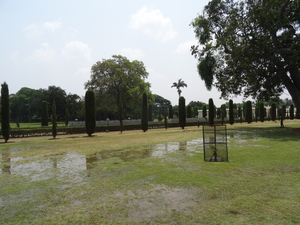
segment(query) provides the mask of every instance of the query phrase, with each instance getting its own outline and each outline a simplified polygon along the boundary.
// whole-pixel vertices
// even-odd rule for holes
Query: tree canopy
[[[191,24],[194,29],[196,37],[199,41],[199,45],[191,47],[192,54],[198,59],[198,71],[200,76],[205,82],[207,88],[210,89],[214,85],[221,93],[221,97],[226,98],[233,96],[243,95],[247,97],[251,96],[259,100],[266,100],[279,98],[286,88],[289,92],[297,108],[300,109],[300,72],[299,68],[300,64],[300,25],[300,6],[299,1],[287,0],[211,0],[204,8],[203,14],[199,15],[193,20]]]
[[[88,89],[94,90],[97,98],[106,110],[109,110],[114,107],[117,108],[119,115],[119,119],[122,127],[122,121],[124,117],[124,107],[141,109],[142,99],[143,93],[147,93],[148,97],[150,94],[150,84],[144,80],[148,77],[148,73],[142,61],[133,60],[132,62],[125,57],[120,55],[113,55],[111,59],[105,59],[97,62],[92,66],[90,80],[85,83],[85,88]]]

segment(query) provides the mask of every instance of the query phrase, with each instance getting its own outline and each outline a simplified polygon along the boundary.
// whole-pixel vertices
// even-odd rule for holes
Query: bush
[[[95,132],[96,122],[95,100],[95,96],[94,91],[90,90],[87,90],[85,96],[85,119],[86,133],[90,136]]]
[[[146,93],[143,94],[142,107],[142,117],[141,121],[142,129],[145,133],[148,129],[148,108],[147,97]]]
[[[252,105],[251,101],[247,101],[246,104],[246,122],[251,123],[252,121]]]
[[[49,121],[48,112],[48,105],[47,101],[43,101],[42,104],[42,111],[41,122],[41,126],[48,126],[48,119]]]
[[[234,124],[234,120],[233,109],[233,101],[231,100],[229,100],[229,122],[232,126]]]
[[[184,129],[184,128],[186,124],[186,119],[185,104],[185,99],[184,97],[180,97],[179,100],[179,124],[182,129]]]
[[[6,143],[9,139],[10,133],[10,112],[9,95],[9,91],[8,86],[5,81],[1,86],[1,127],[2,135]]]
[[[210,98],[209,101],[209,125],[212,126],[214,125],[214,109],[215,111],[214,107],[214,103],[212,98]]]

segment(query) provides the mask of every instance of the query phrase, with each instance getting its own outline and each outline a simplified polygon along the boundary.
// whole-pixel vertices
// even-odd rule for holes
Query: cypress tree
[[[291,121],[292,120],[294,120],[294,106],[293,103],[290,107],[289,112]]]
[[[169,105],[169,119],[173,119],[173,109],[172,105]]]
[[[94,91],[90,90],[87,90],[85,96],[85,119],[86,133],[90,136],[95,132],[96,122],[95,103],[95,96]]]
[[[296,108],[296,119],[300,119],[300,109]]]
[[[271,120],[274,121],[276,120],[276,105],[277,104],[273,103],[271,105]]]
[[[6,144],[9,139],[10,133],[10,114],[9,95],[9,91],[8,86],[6,82],[4,82],[1,86],[1,127],[2,135],[5,141]]]
[[[57,128],[56,130],[57,126],[57,121],[56,106],[55,101],[54,99],[52,106],[52,135],[55,140],[57,133]]]
[[[265,112],[264,103],[260,103],[259,108],[260,121],[263,122],[264,122],[265,116]]]
[[[184,128],[186,124],[186,119],[185,104],[185,99],[184,97],[180,97],[179,100],[179,124],[182,129],[184,129]]]
[[[234,120],[233,109],[233,101],[231,100],[229,100],[229,122],[232,126],[234,124]]]
[[[43,101],[42,104],[42,113],[41,122],[41,126],[48,126],[48,119],[49,121],[48,112],[48,105],[47,101]]]
[[[215,108],[214,107],[214,103],[212,98],[210,98],[209,101],[209,125],[212,126],[214,125],[214,112]]]
[[[142,117],[141,121],[142,129],[145,133],[148,129],[148,108],[147,97],[146,93],[143,94],[142,107]]]
[[[246,104],[246,122],[251,123],[252,121],[252,105],[251,101],[247,101]]]

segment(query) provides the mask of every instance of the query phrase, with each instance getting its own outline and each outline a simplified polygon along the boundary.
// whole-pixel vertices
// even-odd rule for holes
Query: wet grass
[[[56,140],[46,137],[11,139],[11,143],[0,145],[0,166],[0,224],[300,224],[300,178],[299,133],[290,130],[300,127],[300,121],[285,121],[285,128],[280,128],[278,123],[271,122],[228,125],[228,137],[229,163],[220,163],[204,162],[201,142],[197,142],[202,136],[201,128],[189,127],[184,132],[178,128],[166,130],[150,130],[145,133],[141,131],[127,131],[122,134],[115,132],[95,134],[92,138],[81,135],[58,136]]]

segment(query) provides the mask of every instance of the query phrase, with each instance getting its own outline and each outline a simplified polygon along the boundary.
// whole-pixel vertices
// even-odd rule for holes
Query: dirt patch
[[[150,221],[158,217],[162,217],[169,214],[174,211],[186,214],[191,214],[191,208],[197,204],[198,197],[196,197],[198,191],[190,188],[175,187],[171,187],[164,185],[157,185],[147,190],[129,191],[125,193],[121,191],[117,191],[112,195],[119,198],[128,200],[127,206],[128,210],[128,217],[132,220],[137,221]]]

